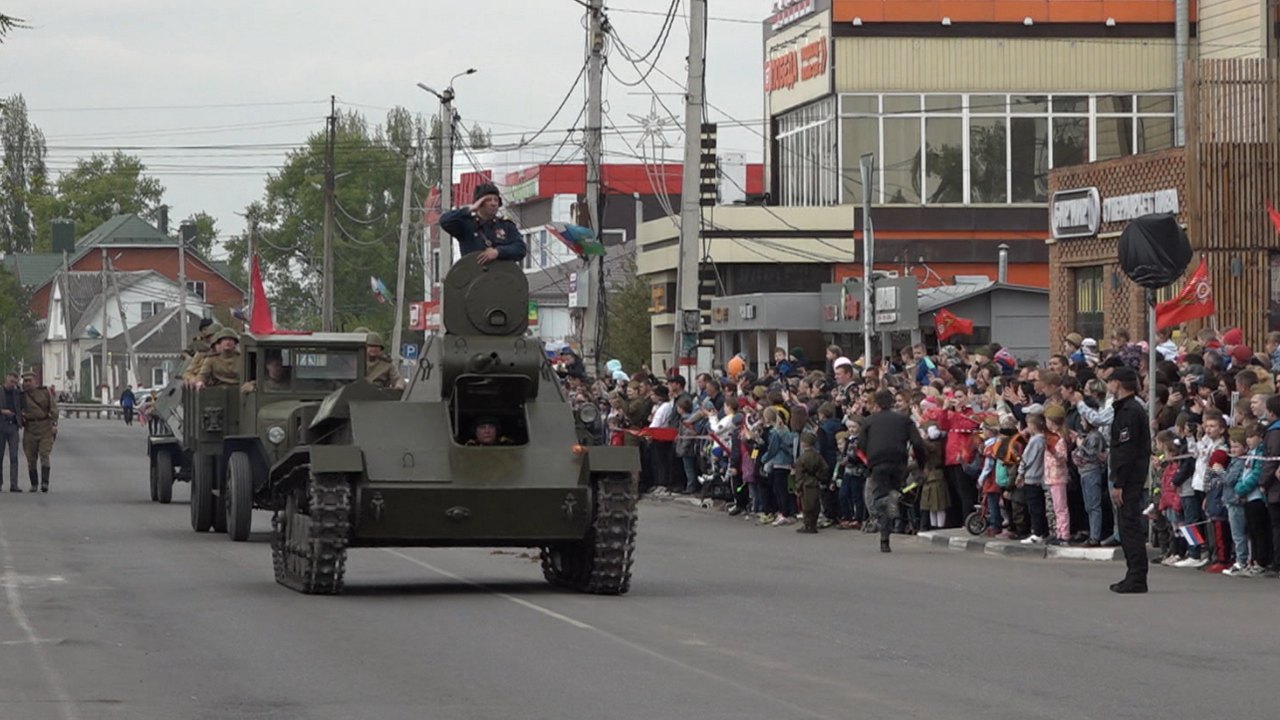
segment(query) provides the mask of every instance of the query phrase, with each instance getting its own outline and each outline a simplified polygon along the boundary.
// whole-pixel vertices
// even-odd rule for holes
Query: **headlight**
[[[577,413],[578,419],[585,424],[592,424],[596,422],[599,416],[598,408],[593,403],[585,403],[578,408]]]
[[[286,433],[283,427],[277,426],[271,426],[267,432],[267,439],[273,444],[279,445],[286,439]]]

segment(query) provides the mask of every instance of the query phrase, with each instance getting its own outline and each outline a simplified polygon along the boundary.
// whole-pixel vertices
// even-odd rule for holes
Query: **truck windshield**
[[[359,375],[359,356],[356,350],[337,350],[322,348],[289,348],[269,351],[265,355],[264,375],[259,383],[261,389],[272,392],[330,391],[357,379]]]

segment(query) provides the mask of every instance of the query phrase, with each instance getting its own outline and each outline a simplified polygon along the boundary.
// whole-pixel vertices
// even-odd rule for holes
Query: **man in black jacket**
[[[1109,587],[1114,592],[1123,594],[1147,592],[1148,561],[1141,515],[1142,497],[1149,475],[1151,452],[1151,437],[1147,412],[1137,400],[1138,374],[1130,367],[1120,367],[1112,371],[1107,381],[1108,389],[1116,399],[1112,406],[1113,418],[1110,429],[1109,474],[1112,502],[1119,510],[1119,532],[1127,568],[1125,578]]]
[[[9,461],[10,492],[21,492],[18,482],[18,453],[23,406],[23,393],[18,384],[18,374],[11,372],[6,376],[4,385],[0,389],[0,463],[2,463],[7,450]],[[3,474],[0,474],[0,487],[3,487]],[[0,464],[0,473],[4,470]]]
[[[1276,559],[1280,552],[1280,478],[1276,477],[1280,469],[1280,461],[1269,460],[1263,463],[1260,480],[1260,485],[1264,488],[1267,507],[1271,523],[1272,543],[1272,567],[1267,569],[1273,571],[1280,570],[1280,560]],[[1264,444],[1264,456],[1269,457],[1280,457],[1280,394],[1267,396],[1263,402],[1266,412],[1266,417],[1259,416],[1258,420],[1266,429]]]
[[[482,183],[475,190],[472,204],[449,211],[440,218],[440,226],[444,231],[458,240],[462,256],[477,252],[477,262],[483,265],[496,260],[520,261],[526,256],[527,248],[518,226],[500,210],[502,202],[498,188],[493,183]]]
[[[917,427],[910,417],[893,410],[894,394],[888,390],[879,390],[874,397],[879,411],[868,417],[863,424],[862,437],[870,471],[870,475],[865,492],[866,504],[871,515],[876,518],[881,537],[880,548],[883,553],[891,552],[889,540],[894,520],[898,518],[901,492],[906,475],[908,445],[912,448],[918,461],[923,465],[925,446]]]

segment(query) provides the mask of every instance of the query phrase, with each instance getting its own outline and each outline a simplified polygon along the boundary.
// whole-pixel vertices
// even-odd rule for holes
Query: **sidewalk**
[[[1121,547],[1104,547],[1092,548],[1067,546],[1025,545],[1015,541],[972,535],[962,528],[920,532],[916,537],[918,541],[936,547],[1001,556],[1101,561],[1124,561]]]

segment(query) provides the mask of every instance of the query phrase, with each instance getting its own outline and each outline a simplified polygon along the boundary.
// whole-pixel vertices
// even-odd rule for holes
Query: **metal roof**
[[[317,332],[303,335],[291,334],[255,335],[245,333],[243,337],[251,340],[257,345],[286,345],[290,346],[305,345],[340,345],[349,344],[362,347],[366,345],[368,335],[364,333]]]
[[[61,253],[27,253],[23,254],[7,254],[4,259],[5,266],[16,275],[19,282],[23,287],[32,288],[44,284],[62,267],[63,259]]]
[[[983,283],[947,285],[918,289],[918,313],[932,312],[947,306],[997,290],[1006,290],[1043,295],[1049,294],[1047,289],[989,281]]]
[[[79,239],[76,243],[77,250],[103,245],[134,245],[138,244],[161,245],[174,244],[175,241],[135,214],[121,214],[113,217],[95,228]]]

